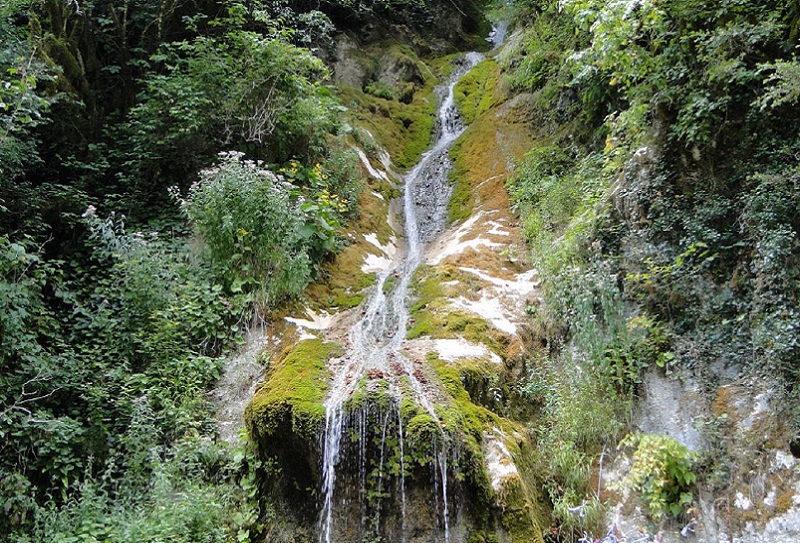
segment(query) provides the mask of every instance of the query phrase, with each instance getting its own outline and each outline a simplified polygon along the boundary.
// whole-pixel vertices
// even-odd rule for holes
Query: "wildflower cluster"
[[[340,213],[345,213],[348,208],[348,200],[336,194],[331,194],[327,188],[317,193],[319,203]]]

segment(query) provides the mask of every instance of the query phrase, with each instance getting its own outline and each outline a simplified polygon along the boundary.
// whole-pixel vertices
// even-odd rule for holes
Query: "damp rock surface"
[[[322,543],[355,543],[377,538],[385,541],[456,543],[487,537],[503,541],[540,541],[542,519],[539,490],[523,478],[516,459],[527,446],[523,425],[503,414],[504,399],[495,385],[517,360],[522,348],[515,329],[522,322],[526,304],[536,299],[536,274],[509,256],[522,241],[507,208],[508,197],[497,197],[508,171],[508,150],[497,144],[491,173],[484,178],[465,180],[476,184],[475,219],[451,225],[448,206],[453,187],[452,146],[466,131],[454,105],[453,87],[457,79],[483,58],[472,53],[456,61],[451,79],[437,90],[439,107],[434,124],[435,143],[404,177],[400,199],[388,200],[386,192],[373,192],[366,197],[388,212],[385,224],[393,225],[389,236],[366,231],[352,238],[363,256],[358,270],[374,279],[363,288],[346,292],[363,300],[353,308],[300,308],[285,319],[297,344],[289,341],[248,409],[247,420],[252,434],[258,436],[262,453],[290,462],[271,486],[281,493],[294,529],[277,539],[284,542],[304,531]],[[383,152],[381,161],[362,152],[358,155],[366,175],[376,183],[393,183],[397,177]],[[282,392],[271,390],[278,378]]]

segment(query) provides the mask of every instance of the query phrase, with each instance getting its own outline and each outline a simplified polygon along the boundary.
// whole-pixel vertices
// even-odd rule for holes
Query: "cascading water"
[[[320,543],[331,543],[335,518],[337,479],[346,434],[357,431],[360,460],[359,476],[361,487],[358,499],[365,500],[367,422],[369,415],[364,411],[355,416],[348,412],[348,405],[364,382],[364,377],[381,376],[389,389],[384,391],[392,399],[397,419],[397,439],[399,443],[399,486],[401,505],[401,533],[405,534],[406,512],[406,492],[403,424],[399,405],[409,399],[439,423],[434,405],[440,391],[427,382],[417,362],[405,355],[402,348],[409,320],[407,300],[412,276],[422,261],[424,246],[443,230],[447,219],[447,206],[451,191],[447,179],[450,166],[448,151],[464,129],[454,103],[453,91],[457,80],[483,58],[479,53],[468,53],[458,65],[449,83],[439,89],[441,101],[438,111],[438,134],[434,145],[406,177],[404,193],[405,230],[407,251],[403,264],[380,274],[364,305],[362,318],[350,329],[346,354],[333,363],[334,376],[325,405],[326,419],[323,438],[322,477],[322,508],[320,518]],[[450,540],[450,515],[448,503],[448,452],[445,438],[437,453],[433,466],[437,489],[436,502],[441,498],[438,531],[443,534],[446,543]],[[383,493],[387,425],[391,422],[387,412],[378,417],[381,422],[377,495]],[[384,292],[388,277],[396,278],[396,285],[389,295]]]

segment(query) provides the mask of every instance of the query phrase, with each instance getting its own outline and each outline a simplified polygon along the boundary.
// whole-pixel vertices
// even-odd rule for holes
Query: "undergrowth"
[[[799,14],[777,2],[753,3],[740,11],[723,6],[717,11],[697,1],[666,5],[650,1],[631,11],[623,3],[572,0],[560,3],[516,3],[523,29],[498,58],[505,84],[513,93],[529,93],[528,112],[536,142],[507,184],[541,278],[542,303],[530,306],[531,327],[545,351],[531,361],[532,369],[523,391],[545,406],[539,436],[545,485],[553,504],[555,523],[566,538],[584,529],[567,510],[591,496],[594,484],[592,466],[626,434],[644,372],[689,373],[712,391],[728,377],[717,372],[723,365],[739,376],[777,378],[782,405],[800,427],[796,402],[788,399],[797,391],[800,350],[795,329],[800,306],[797,271],[799,222],[789,211],[798,199],[798,170],[792,156],[800,147],[796,135],[800,119],[787,105],[796,103],[798,83],[791,51]],[[653,517],[678,513],[693,500],[687,490],[697,476],[686,452],[677,445],[642,436],[646,456],[663,460],[664,464],[633,472],[633,486],[642,493]],[[673,471],[669,488],[650,485],[664,470]],[[721,472],[706,464],[709,476]]]

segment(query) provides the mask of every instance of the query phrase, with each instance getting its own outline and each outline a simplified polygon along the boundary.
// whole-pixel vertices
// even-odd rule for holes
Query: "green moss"
[[[394,275],[390,275],[385,279],[383,286],[383,292],[386,296],[393,291],[397,285],[399,281],[398,277]]]
[[[318,339],[302,341],[279,361],[272,364],[264,384],[257,392],[245,410],[245,421],[251,435],[260,440],[276,437],[276,431],[287,424],[295,434],[309,440],[315,440],[324,422],[325,410],[323,403],[330,375],[325,365],[329,359],[342,354],[341,346],[336,343],[326,343]]]
[[[519,443],[512,439],[505,443],[514,457],[521,475],[519,479],[508,481],[501,489],[499,495],[493,490],[486,470],[482,447],[483,436],[497,428],[509,436],[518,435],[523,431],[520,426],[475,403],[464,385],[465,376],[471,372],[491,371],[477,362],[453,365],[442,361],[432,352],[427,358],[444,388],[451,398],[451,402],[440,406],[437,411],[447,433],[463,436],[465,452],[461,459],[460,468],[464,476],[477,490],[479,499],[490,507],[501,507],[500,519],[502,526],[511,536],[512,541],[530,541],[541,542],[545,507],[542,503],[536,476],[532,475]],[[479,532],[474,535],[477,540],[492,541],[492,534]]]
[[[385,181],[380,181],[375,183],[374,190],[383,197],[385,201],[389,201],[393,199],[401,197],[401,191],[395,186]],[[385,228],[381,230],[388,230],[388,228]],[[380,231],[379,234],[380,237]]]
[[[442,281],[447,279],[443,277],[442,272],[433,268],[426,266],[420,266],[415,273],[414,290],[415,297],[414,301],[410,307],[412,314],[424,309],[434,302],[444,297],[445,295],[442,285]]]
[[[508,209],[510,204],[504,186],[509,170],[509,164],[516,164],[532,144],[529,123],[529,107],[525,101],[513,107],[493,107],[503,99],[498,86],[494,85],[492,92],[487,92],[477,99],[478,93],[472,93],[475,118],[449,152],[454,164],[449,178],[453,184],[453,194],[448,207],[450,222],[463,220],[470,217],[477,202],[490,209]]]
[[[359,385],[352,400],[347,404],[354,409],[363,407],[369,404],[380,411],[387,411],[394,410],[396,402],[393,396],[390,392],[390,387],[387,374],[380,370],[370,368],[360,380]]]
[[[541,541],[542,510],[536,485],[531,487],[522,479],[506,481],[498,494],[492,489],[481,446],[484,433],[491,432],[493,428],[499,428],[509,436],[520,430],[513,423],[500,417],[488,410],[471,402],[458,377],[458,372],[441,362],[437,367],[437,373],[449,389],[455,393],[454,405],[442,411],[443,420],[447,420],[447,429],[452,426],[463,429],[466,434],[465,440],[467,452],[462,463],[462,470],[478,491],[478,495],[484,503],[502,507],[501,522],[505,530],[512,534],[512,541]],[[510,443],[505,443],[517,459],[519,452],[519,448]]]
[[[331,300],[331,307],[342,309],[349,309],[358,306],[364,299],[366,295],[362,292],[352,293],[341,291]]]
[[[461,456],[459,468],[464,478],[469,481],[475,489],[480,502],[488,506],[491,502],[492,490],[482,450],[483,434],[495,426],[508,427],[498,416],[483,408],[472,403],[468,394],[462,384],[457,370],[441,361],[434,355],[429,355],[428,359],[441,383],[452,399],[447,405],[437,405],[437,414],[442,422],[443,430],[452,435],[461,436],[465,454]]]
[[[429,360],[443,386],[455,402],[452,406],[444,408],[443,413],[447,419],[446,424],[453,423],[478,441],[482,440],[483,432],[494,427],[499,427],[507,431],[511,431],[515,429],[512,423],[503,419],[496,414],[481,406],[474,404],[462,381],[461,368],[443,362],[433,354],[429,356]]]
[[[371,81],[364,88],[364,92],[378,98],[389,100],[397,99],[398,95],[397,91],[391,88],[382,81]]]
[[[432,59],[427,63],[430,67],[440,78],[445,79],[449,78],[452,74],[457,61],[463,58],[463,53],[457,52]]]
[[[441,436],[439,425],[433,417],[426,413],[421,413],[416,415],[407,422],[405,430],[410,443],[415,444],[419,444],[433,442],[439,440]]]
[[[467,543],[499,543],[499,539],[497,535],[493,533],[487,532],[483,530],[470,534]]]
[[[448,203],[448,218],[451,223],[465,220],[471,216],[474,206],[474,196],[471,189],[471,184],[464,171],[460,170],[456,167],[449,173],[449,180],[453,186],[453,190],[450,201]],[[460,150],[458,143],[455,144],[450,153],[451,158],[454,158],[454,162],[458,163],[457,157]]]
[[[369,247],[365,242],[347,247],[337,256],[335,260],[326,266],[326,281],[321,281],[309,286],[306,291],[306,297],[314,309],[351,308],[360,304],[364,297],[363,290],[375,284],[375,275],[362,272],[361,267],[364,260],[364,256]]]
[[[412,317],[407,335],[408,340],[426,336],[438,339],[461,337],[473,343],[483,344],[496,353],[502,356],[504,352],[501,334],[479,316],[465,311],[452,308],[447,299],[453,292],[445,292],[442,283],[462,277],[458,270],[450,268],[436,268],[421,266],[415,274],[415,298],[410,308]],[[458,283],[468,284],[467,279]]]
[[[407,334],[407,339],[414,339],[425,336],[437,339],[454,338],[461,337],[472,343],[483,344],[496,353],[502,355],[504,351],[499,335],[488,323],[476,315],[460,310],[453,310],[443,307],[444,303],[439,303],[414,313],[413,323]]]
[[[473,189],[477,184],[496,175],[504,173],[506,165],[505,157],[496,148],[496,137],[499,131],[498,120],[482,118],[467,129],[452,147],[449,153],[450,157],[453,161],[453,168],[449,175],[449,179],[453,186],[453,192],[448,205],[448,217],[451,222],[462,221],[472,216],[476,195]]]
[[[389,82],[375,80],[362,89],[348,87],[339,89],[342,102],[351,109],[354,124],[367,128],[387,151],[396,165],[401,168],[413,167],[430,144],[435,117],[436,100],[434,88],[438,80],[431,68],[422,61],[410,47],[390,41],[371,45],[362,55],[362,62],[376,72],[383,66],[395,65],[400,73],[399,88],[391,88]]]
[[[454,99],[465,124],[472,124],[476,118],[490,109],[497,101],[496,88],[498,84],[500,72],[497,63],[491,59],[487,59],[477,65],[458,82],[454,88]]]
[[[401,168],[408,168],[414,165],[430,144],[434,124],[435,100],[431,87],[424,87],[414,93],[410,103],[391,101],[368,95],[358,89],[348,88],[341,89],[340,94],[342,101],[354,111],[356,122],[369,129],[386,149],[395,164]]]

